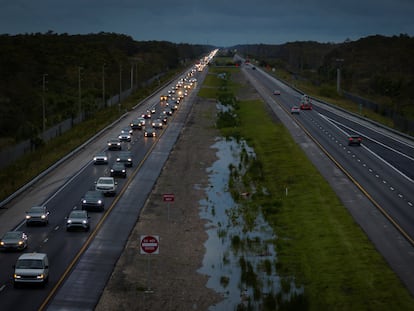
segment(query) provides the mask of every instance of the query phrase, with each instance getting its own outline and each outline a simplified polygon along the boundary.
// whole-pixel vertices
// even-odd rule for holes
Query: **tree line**
[[[341,75],[341,89],[377,102],[401,115],[414,119],[414,59],[412,55],[414,48],[414,38],[404,34],[389,37],[378,35],[370,36],[354,41],[346,40],[342,43],[321,43],[312,41],[292,42],[279,45],[239,45],[231,48],[246,57],[259,60],[261,66],[268,66],[273,68],[286,70],[299,79],[306,79],[318,86],[326,86],[335,89],[337,80],[337,70],[340,69]]]
[[[43,130],[68,118],[81,114],[88,115],[97,109],[101,109],[106,100],[126,89],[142,87],[145,81],[160,74],[176,69],[198,58],[213,48],[202,45],[178,44],[164,41],[135,41],[129,36],[120,34],[103,32],[95,34],[80,35],[58,34],[50,31],[44,34],[40,33],[13,35],[0,35],[0,147],[25,139],[35,137]]]

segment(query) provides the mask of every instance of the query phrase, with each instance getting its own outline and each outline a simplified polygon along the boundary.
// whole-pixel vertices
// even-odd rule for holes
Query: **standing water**
[[[240,207],[233,199],[229,190],[230,174],[230,167],[241,167],[243,174],[242,152],[247,152],[250,158],[255,156],[253,150],[244,142],[220,139],[211,147],[217,149],[218,160],[208,169],[209,175],[209,187],[205,189],[207,197],[199,202],[201,207],[200,216],[208,221],[207,226],[208,239],[205,244],[206,252],[202,266],[199,272],[210,276],[207,286],[224,295],[224,300],[216,305],[209,307],[211,311],[248,310],[267,310],[276,309],[277,301],[289,299],[292,294],[298,294],[304,291],[295,287],[293,281],[289,281],[287,285],[288,289],[284,289],[282,294],[282,282],[275,270],[276,264],[276,253],[274,247],[275,235],[272,229],[263,218],[262,214],[258,210],[253,226],[246,227]]]

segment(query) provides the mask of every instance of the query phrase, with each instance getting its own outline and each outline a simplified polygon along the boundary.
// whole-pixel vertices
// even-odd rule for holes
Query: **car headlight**
[[[114,170],[112,169],[109,171],[114,172]]]
[[[23,243],[23,241],[19,241],[18,244],[18,245],[22,245]]]
[[[26,219],[30,219],[32,217],[30,215],[26,215]]]
[[[41,275],[37,275],[36,278],[39,279],[44,279],[44,274],[39,274]]]
[[[44,219],[46,218],[46,215],[41,215],[41,218]]]
[[[87,221],[85,220],[82,221],[83,224],[87,224]]]
[[[125,169],[123,169],[122,172],[125,173]]]
[[[69,218],[67,221],[67,224],[71,224],[72,222],[71,218],[70,220]]]
[[[83,201],[82,199],[82,203],[85,204],[88,202],[84,199]]]
[[[92,159],[95,161],[98,159],[95,157]]]
[[[5,243],[2,241],[0,243],[1,246],[4,246]]]
[[[98,200],[97,202],[98,204],[102,204],[102,200]]]

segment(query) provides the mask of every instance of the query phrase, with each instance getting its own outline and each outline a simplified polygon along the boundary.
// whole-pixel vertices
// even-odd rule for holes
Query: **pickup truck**
[[[113,177],[100,177],[95,183],[95,190],[98,191],[102,192],[105,196],[115,196],[116,194],[117,183]]]

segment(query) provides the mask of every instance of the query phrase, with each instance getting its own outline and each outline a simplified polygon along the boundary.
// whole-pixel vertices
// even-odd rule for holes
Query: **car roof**
[[[113,167],[120,166],[125,167],[124,163],[118,162],[114,162]]]
[[[87,211],[85,210],[73,210],[70,212],[70,216],[74,216],[78,215],[83,216],[87,215]]]
[[[24,253],[17,259],[37,259],[41,260],[46,257],[47,257],[47,254],[43,253]]]
[[[23,231],[9,231],[5,233],[3,237],[10,236],[18,236],[20,237],[23,233]]]
[[[45,206],[33,206],[29,209],[33,211],[39,210],[42,210],[46,208]]]
[[[98,180],[113,180],[113,177],[101,176],[103,177],[99,177]]]

